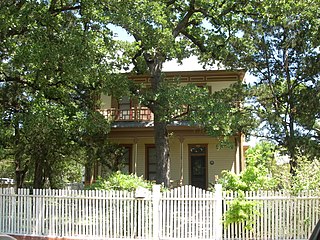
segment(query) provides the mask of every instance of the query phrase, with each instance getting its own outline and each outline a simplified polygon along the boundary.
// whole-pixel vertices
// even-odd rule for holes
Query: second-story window
[[[131,102],[130,98],[125,96],[126,97],[122,97],[119,101],[119,118],[122,120],[130,120],[132,116],[131,107]]]

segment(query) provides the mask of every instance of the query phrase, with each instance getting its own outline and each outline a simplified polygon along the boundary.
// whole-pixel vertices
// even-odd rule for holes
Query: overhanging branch
[[[183,18],[177,25],[172,32],[173,37],[176,38],[187,25],[189,21],[189,20],[195,12],[195,6],[194,8],[195,0],[193,0],[190,2],[190,6],[188,11]]]
[[[190,34],[185,30],[184,29],[181,33],[186,37],[193,43],[197,46],[202,53],[206,52],[207,50],[203,42],[196,38],[192,35]]]

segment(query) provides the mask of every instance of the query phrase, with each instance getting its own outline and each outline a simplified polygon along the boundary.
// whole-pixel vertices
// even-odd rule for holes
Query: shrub
[[[147,189],[151,189],[153,184],[149,181],[145,180],[141,177],[139,177],[133,174],[125,174],[118,171],[111,174],[105,179],[99,178],[96,181],[96,182],[91,185],[86,187],[86,189],[93,190],[119,190],[134,191],[139,187],[143,187]]]
[[[277,187],[277,181],[273,178],[268,177],[268,173],[265,168],[261,167],[249,166],[239,175],[238,175],[229,171],[222,171],[222,178],[218,180],[225,190],[237,191],[239,190],[244,191],[265,190],[269,190],[273,189]]]
[[[244,223],[244,227],[249,230],[252,229],[252,225],[254,224],[253,217],[255,215],[260,215],[260,214],[255,208],[255,207],[258,203],[255,201],[249,201],[245,199],[243,192],[240,191],[238,197],[231,201],[227,202],[228,206],[229,206],[228,211],[225,212],[223,216],[223,221],[225,225],[225,226],[229,224],[236,223]]]

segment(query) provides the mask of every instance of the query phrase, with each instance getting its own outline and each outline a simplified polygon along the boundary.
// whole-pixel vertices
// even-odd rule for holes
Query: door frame
[[[188,144],[188,154],[189,172],[189,183],[191,186],[192,182],[192,172],[191,165],[192,167],[191,158],[192,155],[190,151],[192,147],[205,147],[205,153],[203,154],[205,157],[205,189],[209,188],[208,187],[208,144]],[[196,155],[195,153],[194,155]]]

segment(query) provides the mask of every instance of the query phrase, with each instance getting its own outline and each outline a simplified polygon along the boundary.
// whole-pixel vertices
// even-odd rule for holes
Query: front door
[[[190,173],[190,181],[191,185],[204,189],[208,188],[207,187],[207,146],[205,145],[189,145]]]

